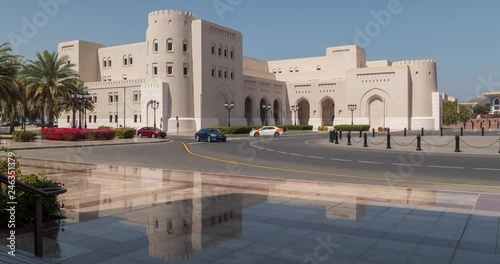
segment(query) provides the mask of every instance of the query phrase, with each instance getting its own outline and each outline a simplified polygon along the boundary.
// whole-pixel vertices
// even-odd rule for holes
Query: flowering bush
[[[136,129],[134,128],[118,128],[120,129],[116,129],[116,137],[120,139],[133,138],[136,134]]]
[[[45,128],[41,130],[42,138],[48,140],[76,141],[81,140],[110,140],[115,138],[116,133],[114,129],[89,129],[67,128]]]

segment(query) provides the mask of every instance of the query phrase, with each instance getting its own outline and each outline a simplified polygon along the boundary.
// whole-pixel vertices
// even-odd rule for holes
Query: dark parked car
[[[144,128],[140,128],[137,132],[137,135],[140,137],[151,137],[155,138],[160,137],[165,138],[167,134],[166,133],[166,132],[154,127],[142,127]]]
[[[209,142],[218,141],[226,142],[227,138],[226,135],[217,129],[209,128],[205,129],[200,129],[195,135],[195,139],[198,141],[205,141]]]

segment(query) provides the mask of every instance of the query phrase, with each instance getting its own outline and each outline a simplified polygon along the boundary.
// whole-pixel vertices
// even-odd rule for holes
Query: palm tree
[[[20,66],[20,61],[19,57],[12,54],[11,49],[8,43],[4,43],[0,45],[0,102],[4,111],[10,119],[11,126],[10,127],[10,133],[14,132],[14,124],[13,119],[16,113],[16,106],[20,99],[20,95],[16,85],[16,80]]]
[[[87,103],[82,103],[81,98],[80,101],[77,97],[73,96],[68,100],[64,100],[60,102],[59,107],[60,107],[62,111],[71,111],[72,113],[72,127],[75,128],[76,126],[76,112],[85,110],[92,111],[94,110],[94,106],[92,102],[90,101],[85,102]],[[74,90],[74,94],[85,94],[87,91],[87,87],[84,86],[82,82],[79,82],[77,86],[76,86]]]
[[[44,118],[43,114],[46,110],[48,114],[48,127],[53,127],[55,117],[61,113],[62,108],[58,107],[58,102],[66,100],[70,100],[72,94],[79,81],[79,75],[73,70],[74,64],[69,64],[68,56],[64,56],[60,58],[56,52],[51,53],[45,50],[43,53],[36,53],[37,61],[30,60],[24,68],[23,73],[27,81],[28,96],[34,105],[41,107],[42,111],[42,126],[44,126]]]

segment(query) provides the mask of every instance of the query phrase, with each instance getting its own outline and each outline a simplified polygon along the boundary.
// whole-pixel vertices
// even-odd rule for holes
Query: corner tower
[[[436,116],[436,107],[440,110],[440,106],[439,102],[435,102],[435,94],[438,94],[437,79],[437,71],[436,62],[433,60],[410,60],[408,61],[401,61],[391,64],[394,66],[407,66],[409,71],[410,81],[409,85],[411,90],[411,125],[412,129],[419,129],[422,127],[426,129],[439,129],[436,125],[436,118],[440,119],[440,117]]]
[[[192,60],[192,22],[197,17],[192,13],[182,11],[166,10],[150,12],[148,19],[148,27],[146,33],[147,60],[146,81],[149,84],[157,84],[147,87],[143,94],[151,98],[145,98],[143,104],[147,109],[149,100],[155,100],[160,101],[161,119],[165,130],[173,131],[176,130],[178,119],[180,131],[190,131],[194,130],[193,84],[192,71],[193,65]],[[151,112],[146,109],[146,113]]]

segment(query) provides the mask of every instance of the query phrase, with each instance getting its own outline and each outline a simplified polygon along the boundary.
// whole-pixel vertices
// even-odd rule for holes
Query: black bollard
[[[387,132],[389,135],[390,131],[390,128],[387,128]]]
[[[375,137],[375,130],[376,129],[372,128],[372,137]]]
[[[417,136],[417,146],[416,150],[419,151],[423,150],[421,148],[421,137],[419,133]]]
[[[440,127],[440,136],[443,136],[443,129],[444,128]]]
[[[391,135],[389,132],[387,135],[387,145],[386,149],[391,149]]]
[[[362,138],[362,131],[360,129],[359,134],[359,138]]]
[[[342,138],[343,134],[341,129],[339,132],[339,139],[342,139],[343,137]]]
[[[462,127],[461,130],[460,135],[463,136],[464,129]]]
[[[350,147],[351,143],[351,131],[348,131],[347,138],[347,145],[349,145]]]
[[[368,147],[367,140],[367,136],[368,138],[367,133],[364,133],[363,135],[364,143],[363,147]]]
[[[424,129],[422,126],[421,131],[421,135],[423,138],[424,134]]]
[[[461,152],[460,149],[460,136],[458,135],[456,135],[455,140],[456,145],[455,152]]]
[[[407,129],[405,126],[404,131],[404,137],[408,136],[407,135]]]
[[[335,144],[339,144],[339,133],[340,132],[336,131],[334,137]]]
[[[484,136],[484,127],[481,127],[481,136]]]

